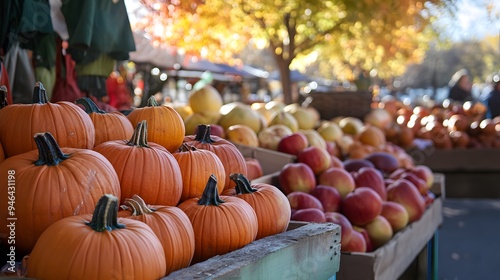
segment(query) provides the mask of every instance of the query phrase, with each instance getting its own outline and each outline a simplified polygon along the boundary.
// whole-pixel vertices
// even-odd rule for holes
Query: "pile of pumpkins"
[[[18,260],[27,254],[27,276],[39,279],[157,279],[190,265],[242,247],[258,239],[286,231],[292,210],[286,196],[272,185],[250,183],[244,158],[237,148],[227,140],[210,134],[210,125],[199,125],[196,134],[188,134],[180,114],[170,106],[159,106],[152,97],[147,107],[135,109],[127,115],[102,111],[88,98],[78,99],[77,104],[66,102],[49,103],[42,83],[36,83],[32,104],[10,104],[0,108],[0,177],[3,182],[0,186],[0,218],[4,221],[15,217],[15,229],[0,227],[0,246],[7,250],[14,249]],[[11,239],[15,239],[15,245],[9,245]]]

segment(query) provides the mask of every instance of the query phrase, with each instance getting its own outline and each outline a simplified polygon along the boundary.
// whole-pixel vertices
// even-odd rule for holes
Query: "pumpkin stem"
[[[160,105],[156,100],[154,96],[152,96],[148,99],[147,104],[148,107],[153,107],[160,106]]]
[[[138,123],[131,138],[127,143],[127,145],[132,146],[141,147],[145,147],[149,148],[147,141],[147,123],[144,119],[142,121]]]
[[[217,206],[220,204],[225,202],[219,196],[217,186],[217,181],[216,177],[212,174],[209,178],[206,185],[203,193],[202,196],[198,202],[198,205],[203,205],[208,206],[210,205]]]
[[[198,149],[195,146],[187,144],[188,143],[184,143],[179,147],[178,152],[186,152],[191,151],[195,151]]]
[[[35,85],[33,93],[32,103],[35,104],[44,104],[48,103],[48,99],[47,96],[46,91],[42,83],[38,81],[38,82],[35,83]]]
[[[54,138],[49,132],[44,133],[37,133],[33,136],[39,152],[39,158],[33,163],[37,166],[46,165],[51,166],[55,166],[64,160],[70,157],[68,154],[64,154]]]
[[[105,114],[106,112],[98,108],[94,101],[91,99],[87,97],[83,97],[76,100],[76,104],[80,104],[84,106],[85,110],[86,113],[89,114],[94,113]]]
[[[8,105],[7,98],[7,93],[8,95],[7,88],[5,85],[1,85],[0,88],[0,109]]]
[[[244,174],[238,173],[233,173],[229,175],[230,179],[236,183],[236,188],[235,186],[236,194],[240,195],[241,194],[245,194],[252,193],[257,191],[257,189],[253,188],[252,189],[251,183],[248,179]]]
[[[106,230],[110,231],[112,230],[125,228],[125,225],[118,223],[117,215],[118,211],[118,198],[110,194],[104,194],[99,200],[94,210],[91,221],[85,224],[89,226],[94,230],[98,232],[102,232]]]
[[[150,208],[141,197],[135,194],[131,197],[133,198],[128,198],[124,200],[125,205],[129,206],[133,211],[132,215],[134,216],[138,216],[144,214],[149,214],[154,213],[155,209]]]
[[[198,129],[197,133],[195,137],[195,140],[200,142],[203,143],[207,143],[209,144],[215,142],[211,137],[211,129],[210,125],[206,124],[200,124],[199,126],[198,124]]]

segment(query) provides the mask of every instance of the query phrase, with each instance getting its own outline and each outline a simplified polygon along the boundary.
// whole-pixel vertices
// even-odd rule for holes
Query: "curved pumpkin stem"
[[[118,197],[108,194],[106,194],[101,197],[96,206],[93,213],[92,220],[85,224],[89,226],[94,230],[98,232],[102,232],[106,230],[110,231],[112,230],[125,228],[125,225],[118,223],[117,215],[118,211]]]
[[[38,82],[35,83],[35,85],[33,93],[32,103],[35,104],[44,104],[48,103],[48,99],[47,96],[46,91],[42,83],[38,81]]]
[[[34,137],[35,142],[37,146],[39,153],[39,158],[33,163],[37,166],[45,165],[52,166],[57,165],[64,160],[70,157],[68,154],[64,154],[60,148],[56,141],[50,133],[46,132],[47,133],[36,133]]]
[[[206,124],[200,124],[199,126],[198,124],[198,129],[197,133],[195,137],[195,140],[200,142],[203,143],[208,143],[208,144],[216,142],[211,138],[211,129],[210,125]]]
[[[128,198],[124,200],[125,205],[131,208],[133,212],[132,214],[133,216],[137,216],[145,214],[149,214],[154,213],[155,209],[149,208],[147,204],[145,202],[141,197],[137,195],[133,195],[132,198]]]
[[[8,105],[7,98],[7,93],[8,95],[7,88],[5,85],[1,85],[0,88],[0,109]]]
[[[186,152],[191,151],[195,151],[198,149],[195,146],[187,144],[188,143],[184,143],[179,147],[178,152]]]
[[[215,176],[211,175],[208,180],[203,193],[202,196],[198,202],[198,205],[202,205],[209,206],[209,205],[216,206],[220,205],[220,204],[225,202],[219,196],[217,186],[217,180]]]
[[[241,194],[245,194],[252,193],[257,191],[257,189],[253,188],[252,189],[251,183],[248,179],[244,174],[238,173],[233,173],[229,175],[230,179],[236,183],[236,188],[235,186],[236,194],[240,195]]]
[[[132,146],[141,147],[145,147],[149,148],[147,141],[147,123],[144,119],[142,121],[138,123],[131,138],[127,143],[127,145]]]
[[[93,100],[87,97],[83,97],[76,100],[75,103],[83,105],[87,114],[96,113],[103,114],[107,113],[103,110],[99,109]]]
[[[148,99],[147,104],[148,107],[153,107],[160,106],[160,105],[156,100],[154,96],[152,96]]]

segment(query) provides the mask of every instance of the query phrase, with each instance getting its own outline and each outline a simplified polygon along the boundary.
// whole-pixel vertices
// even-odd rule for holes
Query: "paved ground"
[[[493,280],[500,279],[500,199],[475,199],[447,198],[444,202],[443,211],[444,219],[443,224],[439,231],[439,280],[460,280],[464,279],[481,280]]]

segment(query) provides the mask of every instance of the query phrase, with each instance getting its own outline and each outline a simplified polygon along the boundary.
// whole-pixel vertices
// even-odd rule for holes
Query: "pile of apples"
[[[341,226],[341,241],[342,251],[357,252],[370,252],[382,246],[390,240],[395,233],[403,229],[409,224],[420,219],[428,206],[434,201],[435,196],[430,190],[434,179],[432,171],[426,166],[419,165],[408,168],[400,166],[394,156],[385,152],[379,152],[373,153],[362,159],[348,159],[335,164],[325,165],[326,160],[315,154],[317,147],[309,147],[298,153],[297,162],[287,164],[283,167],[278,176],[279,188],[286,194],[291,206],[292,212],[291,220],[311,222],[332,222]]]

